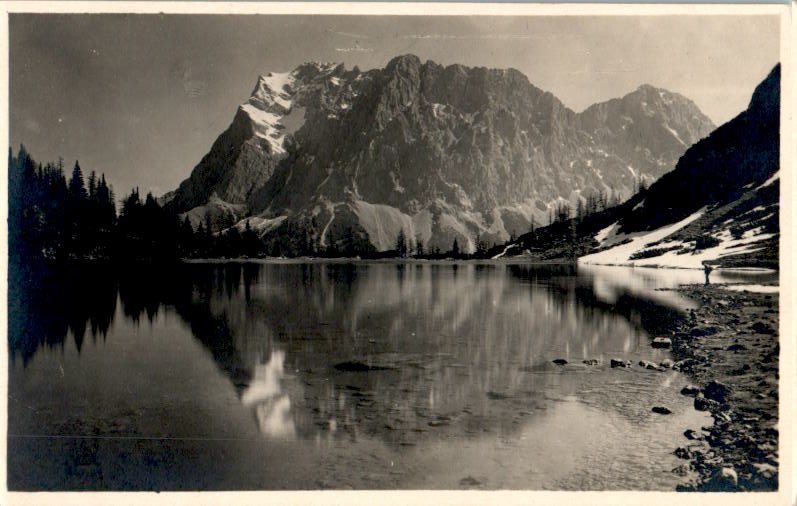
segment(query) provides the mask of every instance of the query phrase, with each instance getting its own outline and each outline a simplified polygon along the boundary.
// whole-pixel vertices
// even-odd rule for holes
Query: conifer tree
[[[89,176],[88,181],[88,197],[90,201],[95,202],[96,200],[96,189],[97,181],[96,172],[92,170]]]
[[[69,184],[69,190],[70,194],[74,199],[81,200],[86,200],[86,191],[82,171],[79,165],[78,161],[76,161]]]
[[[399,232],[396,242],[396,250],[399,257],[405,257],[408,249],[407,244],[406,237],[404,233],[403,226]]]
[[[451,256],[454,258],[459,258],[460,256],[460,248],[458,244],[458,242],[456,238],[454,238],[454,239],[451,250]]]

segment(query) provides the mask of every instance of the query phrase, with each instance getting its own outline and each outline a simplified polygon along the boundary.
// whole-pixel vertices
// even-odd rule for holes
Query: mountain
[[[673,170],[623,204],[588,217],[571,226],[562,223],[522,237],[507,249],[507,254],[515,254],[554,244],[558,252],[575,250],[581,263],[648,265],[700,268],[705,263],[734,266],[778,267],[779,223],[780,93],[780,67],[779,63],[756,88],[747,109],[686,150]],[[549,246],[543,254],[553,254]]]
[[[780,64],[756,87],[747,109],[686,151],[674,169],[651,186],[650,191],[641,207],[623,220],[621,228],[627,233],[658,228],[664,224],[677,221],[696,211],[703,206],[732,201],[738,198],[749,185],[762,183],[776,173],[779,167],[780,97]],[[677,202],[672,198],[677,195]]]
[[[161,200],[174,212],[186,214],[195,225],[210,220],[215,231],[234,225],[243,230],[246,221],[268,241],[286,243],[289,250],[301,249],[295,241],[321,248],[353,241],[380,250],[392,249],[401,231],[412,247],[418,239],[429,248],[449,249],[455,238],[465,251],[473,251],[475,236],[497,243],[528,230],[532,221],[544,224],[552,207],[566,200],[573,205],[591,194],[603,193],[617,199],[631,195],[640,181],[653,181],[672,168],[683,152],[715,127],[686,97],[646,85],[621,98],[594,105],[580,114],[568,109],[553,95],[534,86],[519,71],[441,65],[406,54],[392,59],[385,68],[363,72],[336,64],[306,63],[289,73],[261,76],[247,102],[240,106],[231,124],[178,189]]]

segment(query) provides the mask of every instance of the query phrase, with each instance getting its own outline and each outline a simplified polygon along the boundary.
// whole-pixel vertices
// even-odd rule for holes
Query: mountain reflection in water
[[[76,393],[74,399],[97,399],[89,417],[77,412],[52,427],[74,424],[101,435],[109,423],[112,433],[138,435],[150,426],[167,436],[181,436],[193,430],[209,434],[234,415],[208,377],[207,400],[192,397],[205,386],[185,383],[189,369],[200,365],[181,337],[186,331],[204,350],[264,440],[304,442],[333,453],[340,443],[380,441],[392,448],[433,447],[446,456],[445,441],[481,443],[486,435],[518,442],[552,424],[554,413],[576,412],[608,427],[627,426],[640,433],[640,445],[650,444],[648,431],[655,430],[646,398],[671,387],[675,372],[629,377],[603,367],[587,367],[581,360],[595,359],[605,364],[614,356],[635,360],[662,360],[670,354],[650,348],[650,335],[661,331],[682,309],[636,288],[623,289],[611,275],[611,297],[607,295],[605,276],[570,266],[530,266],[506,264],[284,262],[278,263],[185,264],[170,269],[93,267],[89,268],[11,270],[9,297],[9,347],[12,369],[10,393],[29,387],[38,374],[37,354],[57,351],[65,368],[88,376],[114,348],[111,340],[126,337],[114,384],[127,405],[122,426],[102,409],[113,395],[92,389]],[[141,383],[151,358],[143,348],[145,342],[184,360],[173,364],[172,384]],[[11,406],[9,432],[27,430],[26,422],[48,432],[46,418],[22,416]],[[166,334],[158,341],[135,340],[136,329],[147,325]],[[586,407],[552,410],[551,402],[567,402],[578,400]],[[156,407],[160,427],[142,419],[143,415]],[[136,382],[148,390],[132,398],[129,385]],[[595,416],[609,408],[615,421]],[[560,357],[569,363],[564,368],[551,363]],[[75,359],[69,351],[67,339],[74,339]],[[662,452],[670,453],[662,432]]]
[[[517,265],[357,264],[317,263],[299,264],[188,264],[172,271],[37,272],[26,284],[44,288],[17,303],[25,308],[11,318],[37,324],[33,327],[19,326],[10,335],[11,359],[29,360],[39,345],[58,346],[71,333],[79,351],[89,327],[93,340],[108,333],[119,299],[124,316],[137,325],[142,316],[151,321],[159,311],[176,311],[238,389],[241,401],[253,410],[263,433],[288,438],[296,433],[290,421],[292,401],[301,412],[291,414],[304,436],[335,425],[349,428],[352,420],[369,432],[380,432],[385,420],[418,429],[426,425],[428,416],[443,416],[465,408],[476,415],[488,409],[488,398],[473,392],[492,392],[497,396],[511,396],[523,391],[540,394],[547,390],[537,383],[567,379],[529,373],[550,371],[552,358],[564,358],[572,362],[632,351],[648,336],[644,329],[673,316],[673,312],[623,293],[607,305],[595,291],[595,278],[577,277],[573,266],[531,267]],[[350,360],[382,371],[367,374],[334,370],[331,366]],[[69,303],[61,306],[37,300],[37,294]],[[371,420],[360,418],[356,411],[367,406]],[[296,374],[286,379],[285,365]]]

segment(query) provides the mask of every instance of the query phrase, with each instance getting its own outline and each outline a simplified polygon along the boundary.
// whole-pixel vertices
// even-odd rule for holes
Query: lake
[[[8,487],[12,490],[448,489],[671,490],[685,479],[671,471],[683,463],[672,451],[687,442],[682,432],[710,425],[712,420],[678,392],[689,380],[675,371],[652,371],[635,365],[642,359],[658,363],[672,356],[669,351],[651,348],[650,340],[693,305],[668,288],[679,282],[702,282],[703,274],[614,267],[540,266],[507,263],[288,262],[196,263],[165,268],[92,265],[11,270],[9,292]],[[632,368],[609,368],[611,357],[632,360]],[[673,412],[665,416],[650,411],[653,406],[665,406]],[[729,278],[747,282],[752,274],[741,273]]]

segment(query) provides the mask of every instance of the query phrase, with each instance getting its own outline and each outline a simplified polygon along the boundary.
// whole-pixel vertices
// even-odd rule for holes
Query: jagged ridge
[[[589,192],[605,191],[628,197],[640,178],[651,181],[671,169],[686,148],[710,132],[713,126],[692,102],[679,95],[645,85],[622,98],[595,105],[579,114],[567,108],[555,96],[532,85],[524,75],[513,69],[503,70],[423,63],[411,54],[392,59],[385,68],[364,72],[332,64],[307,63],[288,73],[260,77],[249,101],[240,107],[230,128],[224,132],[167,205],[181,213],[204,206],[188,215],[197,221],[208,211],[217,230],[249,214],[261,216],[262,233],[273,240],[299,229],[319,245],[332,244],[353,233],[383,250],[392,247],[400,229],[410,240],[447,249],[456,237],[466,250],[473,248],[474,235],[498,242],[528,229],[531,220],[545,222],[549,207],[561,199],[574,202]],[[213,197],[228,204],[245,206],[238,212],[238,207],[206,205]]]

